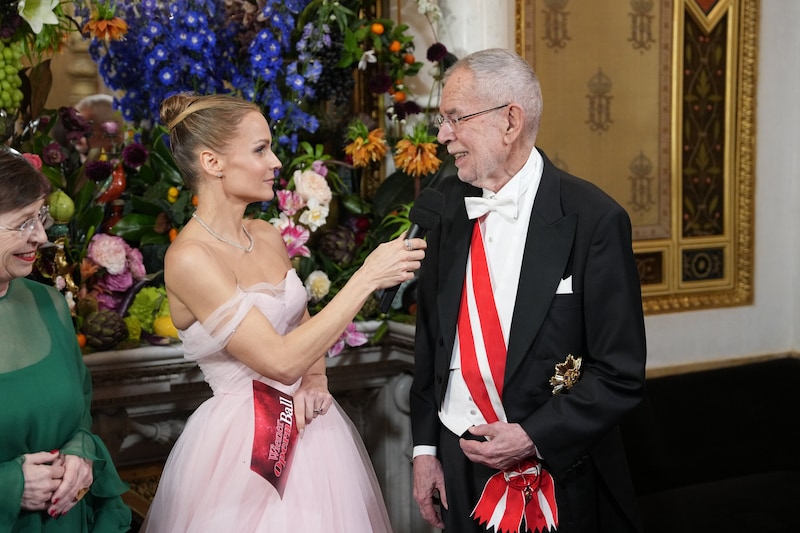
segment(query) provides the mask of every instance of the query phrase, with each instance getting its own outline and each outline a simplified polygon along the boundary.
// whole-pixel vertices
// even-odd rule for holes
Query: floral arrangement
[[[15,133],[9,144],[37,159],[56,189],[50,201],[51,211],[58,215],[51,239],[55,245],[43,250],[36,269],[38,278],[56,285],[72,303],[79,338],[84,335],[88,350],[166,342],[175,336],[160,275],[166,248],[190,217],[197,199],[185,187],[169,152],[167,132],[155,122],[161,100],[172,92],[193,90],[199,93],[231,92],[258,103],[270,122],[279,156],[284,163],[274,201],[248,207],[247,216],[265,219],[281,231],[294,266],[305,283],[312,315],[324,306],[340,289],[375,246],[407,229],[409,209],[421,186],[432,184],[445,165],[427,116],[404,83],[421,70],[407,26],[372,15],[373,3],[360,0],[255,0],[248,2],[201,0],[118,2],[111,0],[75,2],[68,17],[55,0],[42,0],[43,10],[53,14],[64,32],[80,30],[91,41],[90,51],[106,84],[115,91],[115,105],[125,121],[103,123],[104,135],[124,140],[103,151],[86,149],[91,125],[73,109],[45,110],[33,106],[21,113],[24,129]],[[397,167],[370,198],[358,186],[361,171],[380,168],[389,161]],[[363,307],[357,319],[403,319],[410,310],[403,305],[381,315],[375,298]],[[352,324],[329,351],[331,356],[367,340]],[[353,121],[352,98],[356,85],[367,89],[367,114]],[[425,56],[441,74],[451,56],[439,42]],[[440,15],[438,7],[425,0],[418,0],[419,10],[433,23]],[[15,30],[15,40],[37,41],[32,23],[21,33]],[[1,12],[0,29],[13,17]],[[43,31],[56,24],[45,15]],[[14,4],[18,16],[26,0]]]

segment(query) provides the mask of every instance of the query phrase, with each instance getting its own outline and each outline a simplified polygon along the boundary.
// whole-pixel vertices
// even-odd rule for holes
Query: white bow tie
[[[516,220],[518,216],[517,199],[513,197],[498,198],[470,197],[465,197],[465,204],[468,216],[471,219],[479,218],[491,211],[495,211],[510,221]]]

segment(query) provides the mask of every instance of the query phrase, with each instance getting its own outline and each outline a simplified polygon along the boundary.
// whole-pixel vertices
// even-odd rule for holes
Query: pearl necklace
[[[197,215],[197,213],[193,213],[192,217],[198,221],[203,228],[220,241],[231,245],[247,253],[251,252],[254,247],[254,240],[243,224],[242,223],[242,228],[249,241],[249,246],[246,247],[237,242],[228,239],[218,234]]]

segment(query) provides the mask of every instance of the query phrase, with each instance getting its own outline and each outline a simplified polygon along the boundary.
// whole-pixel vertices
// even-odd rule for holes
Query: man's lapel
[[[577,213],[564,216],[561,208],[559,171],[543,155],[545,163],[543,174],[535,199],[524,252],[508,347],[505,376],[506,383],[522,362],[545,320],[560,280],[565,273],[572,249],[577,225]]]
[[[451,197],[459,199],[450,203],[449,207],[455,211],[442,219],[454,221],[448,232],[442,231],[443,244],[439,261],[439,278],[441,285],[438,304],[443,337],[446,342],[450,342],[446,353],[451,353],[453,349],[461,295],[465,278],[466,266],[472,233],[475,221],[468,218],[462,197],[481,195],[481,190],[461,183],[458,192]]]

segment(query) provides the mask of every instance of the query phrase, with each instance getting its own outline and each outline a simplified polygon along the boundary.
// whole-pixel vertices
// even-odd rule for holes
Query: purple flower
[[[140,143],[131,143],[124,148],[122,152],[122,158],[125,165],[131,168],[137,169],[143,165],[146,161],[148,156],[148,152],[145,146]]]
[[[113,170],[113,165],[107,161],[91,161],[86,164],[85,169],[86,177],[95,182],[101,182],[107,179],[111,174]]]
[[[102,122],[101,127],[105,134],[113,137],[119,130],[119,123],[112,121]]]
[[[67,130],[68,134],[76,134],[78,138],[83,136],[87,136],[91,133],[92,127],[90,121],[82,115],[73,107],[62,107],[58,109],[58,116],[64,128]]]
[[[394,103],[391,109],[386,111],[390,118],[396,117],[397,120],[403,120],[410,115],[421,113],[422,111],[421,107],[416,102],[408,100],[410,101]]]
[[[116,311],[123,298],[123,294],[114,294],[102,292],[98,292],[94,295],[98,304],[98,309],[108,309],[114,311]]]
[[[392,79],[388,75],[384,74],[378,74],[368,79],[368,89],[371,93],[376,94],[381,94],[387,92],[391,88],[392,84]]]
[[[428,60],[435,63],[441,61],[447,56],[448,52],[447,48],[442,43],[436,42],[428,48],[426,56]]]
[[[42,161],[46,164],[52,166],[60,164],[66,159],[66,155],[64,153],[60,144],[56,142],[51,142],[42,149]]]
[[[328,168],[323,161],[319,160],[315,160],[312,164],[312,170],[320,175],[324,177],[328,175]]]
[[[133,278],[132,273],[128,270],[115,275],[107,274],[98,281],[97,286],[111,292],[124,292],[133,285]]]

